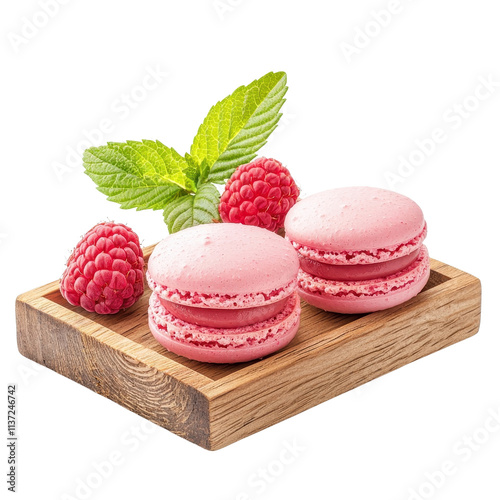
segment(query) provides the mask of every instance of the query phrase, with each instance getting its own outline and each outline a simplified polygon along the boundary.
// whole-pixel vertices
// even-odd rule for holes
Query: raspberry
[[[144,292],[144,283],[143,279],[144,267],[143,253],[137,235],[127,226],[110,222],[98,224],[85,235],[78,244],[68,260],[67,265],[60,282],[60,289],[62,294],[70,304],[83,307],[87,311],[102,314],[114,314],[133,305]]]
[[[284,227],[284,220],[288,211],[296,202],[299,195],[299,190],[289,171],[278,160],[263,158],[259,158],[248,164],[241,165],[233,174],[229,180],[221,197],[219,211],[223,222],[239,223],[258,226],[275,232]]]

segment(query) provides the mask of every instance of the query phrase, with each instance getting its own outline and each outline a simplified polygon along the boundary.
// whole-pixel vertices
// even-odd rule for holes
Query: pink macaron
[[[324,310],[342,313],[363,313],[386,309],[402,303],[417,295],[427,283],[430,273],[429,253],[423,244],[427,231],[426,223],[421,209],[415,202],[403,195],[383,189],[368,187],[348,187],[324,191],[301,200],[288,213],[285,222],[286,236],[297,251],[300,260],[299,283],[299,294],[308,303]]]
[[[172,352],[194,360],[216,363],[231,363],[247,361],[263,357],[287,345],[298,331],[300,316],[300,300],[297,293],[299,263],[297,254],[290,243],[274,233],[258,227],[227,223],[217,223],[192,227],[170,235],[157,245],[149,259],[147,277],[153,293],[150,300],[149,321],[151,332],[162,345]]]

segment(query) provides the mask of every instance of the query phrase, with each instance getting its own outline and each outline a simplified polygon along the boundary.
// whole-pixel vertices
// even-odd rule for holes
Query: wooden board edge
[[[198,389],[213,380],[195,371],[188,369],[183,365],[121,335],[97,323],[86,317],[81,315],[42,296],[37,298],[29,297],[26,302],[21,296],[16,302],[16,311],[19,304],[24,303],[50,317],[63,328],[68,325],[76,329],[83,335],[89,336],[94,338],[103,344],[118,351],[123,352],[131,357],[148,365]]]
[[[195,387],[185,383],[166,372],[146,364],[136,357],[131,356],[104,343],[94,336],[85,334],[73,326],[65,323],[61,325],[56,318],[46,314],[29,303],[18,300],[16,304],[18,350],[22,355],[80,384],[190,441],[206,449],[210,449],[209,405],[206,396]]]
[[[36,300],[56,291],[59,290],[59,281],[55,281],[23,293],[17,296],[16,301],[17,302],[31,303]]]
[[[17,344],[20,354],[31,360],[49,368],[95,391],[95,382],[92,377],[88,377],[83,358],[80,365],[76,364],[73,368],[71,373],[65,373],[64,364],[58,363],[59,359],[51,354],[51,342],[45,337],[60,329],[69,327],[64,322],[45,314],[31,302],[26,302],[22,300],[16,300],[16,320]],[[69,336],[67,349],[71,352],[74,347],[78,351],[77,347],[70,344],[79,341],[75,336]],[[75,352],[74,359],[78,359],[78,355]]]
[[[430,258],[431,269],[452,279],[461,278],[459,277],[466,278],[472,280],[478,280],[478,278],[462,270],[436,259]]]
[[[450,314],[449,323],[430,310],[427,318],[413,308],[413,326],[422,326],[422,331],[403,339],[410,346],[410,340],[417,339],[416,344],[409,353],[395,358],[393,346],[373,348],[373,342],[383,342],[385,336],[392,338],[400,333],[399,329],[392,332],[390,324],[385,324],[369,336],[355,335],[345,344],[334,349],[323,350],[315,354],[315,362],[311,369],[310,360],[303,358],[288,366],[280,373],[280,382],[278,386],[268,383],[269,373],[264,376],[247,380],[243,383],[231,386],[230,394],[226,391],[206,391],[210,404],[212,449],[217,450],[297,414],[378,377],[476,334],[479,329],[481,304],[481,285],[478,279],[468,280],[462,292],[468,292],[460,302],[444,300],[441,307]],[[354,355],[365,358],[363,364],[349,373],[348,367]],[[288,398],[295,393],[291,398],[295,407],[291,409],[286,409],[286,402],[281,402],[280,391],[286,392]],[[438,336],[433,336],[430,332],[440,325],[443,329]],[[331,373],[321,373],[321,366],[333,367]],[[460,305],[460,315],[456,317],[453,312]],[[370,358],[382,365],[377,367],[369,362]],[[245,423],[238,420],[242,412],[245,416]],[[297,402],[299,395],[304,395],[304,402]],[[314,391],[320,387],[320,393],[314,398]],[[341,384],[337,389],[335,383]]]

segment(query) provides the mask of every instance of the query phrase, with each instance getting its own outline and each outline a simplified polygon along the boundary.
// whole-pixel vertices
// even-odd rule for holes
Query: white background
[[[171,498],[233,500],[239,498],[280,499],[318,498],[333,499],[500,499],[500,426],[484,431],[490,412],[500,412],[499,380],[498,267],[491,264],[498,249],[500,86],[480,90],[481,102],[473,97],[482,78],[500,82],[500,8],[494,0],[442,0],[360,1],[222,0],[216,9],[212,0],[171,1],[149,0],[67,1],[46,21],[37,0],[3,2],[1,10],[1,148],[0,223],[2,354],[4,392],[7,381],[18,383],[19,466],[18,499],[115,498]],[[146,421],[75,383],[20,356],[16,348],[14,307],[15,295],[59,278],[69,253],[82,234],[99,221],[110,219],[130,224],[148,245],[167,235],[160,213],[123,211],[99,194],[78,161],[67,163],[68,148],[81,146],[86,134],[107,118],[114,128],[99,141],[156,138],[184,154],[210,106],[235,89],[270,71],[287,71],[289,87],[281,126],[261,154],[279,159],[289,167],[305,195],[330,187],[360,184],[392,188],[415,199],[423,208],[429,227],[428,246],[433,257],[480,277],[483,287],[483,318],[479,334],[217,452],[208,452]],[[418,140],[429,139],[437,127],[447,136],[429,156],[395,185],[388,184],[386,172],[397,172],[400,154],[408,159]],[[168,73],[153,90],[138,91],[149,66]],[[97,476],[94,465],[118,454],[122,457],[108,477]],[[300,450],[282,466],[278,463],[286,442]],[[133,93],[142,100],[124,108],[121,95]],[[435,474],[446,460],[454,465],[452,476]],[[390,7],[396,13],[374,20],[375,14]],[[69,168],[59,178],[53,167],[59,163]],[[461,119],[457,114],[465,99],[468,110]],[[466,443],[466,435],[478,437],[482,444]],[[263,469],[270,480],[255,480]],[[357,51],[346,58],[347,44]],[[76,486],[90,480],[91,490]],[[26,27],[33,20],[43,27]],[[0,459],[6,465],[6,447]],[[132,434],[143,425],[139,438]]]

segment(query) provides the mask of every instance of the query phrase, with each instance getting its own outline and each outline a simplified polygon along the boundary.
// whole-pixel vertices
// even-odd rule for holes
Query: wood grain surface
[[[431,258],[431,277],[425,289],[416,297],[406,303],[388,310],[364,315],[344,315],[325,312],[303,303],[300,329],[293,341],[286,348],[263,359],[234,365],[216,365],[188,360],[167,351],[150,334],[147,322],[148,290],[132,308],[113,316],[100,316],[69,305],[61,295],[57,281],[19,296],[16,303],[18,349],[22,355],[55,371],[112,400],[157,424],[207,449],[216,450],[427,355],[473,335],[478,331],[480,319],[481,285],[477,278]],[[153,247],[148,247],[144,253],[148,258]]]

